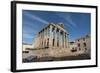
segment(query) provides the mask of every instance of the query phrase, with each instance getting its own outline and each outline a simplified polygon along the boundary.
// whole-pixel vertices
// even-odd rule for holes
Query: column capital
[[[50,25],[50,29],[51,28],[54,26]]]
[[[60,28],[59,31],[60,32],[61,32]]]

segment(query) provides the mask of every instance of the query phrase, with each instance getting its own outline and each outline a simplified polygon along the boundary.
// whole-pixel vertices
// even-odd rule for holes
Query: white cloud
[[[58,14],[57,15],[62,18],[66,20],[66,21],[70,23],[71,24],[67,24],[67,26],[72,27],[76,27],[78,26],[74,23],[76,22],[72,22],[74,21],[70,18],[72,17],[67,14],[65,15],[67,16],[63,16],[63,12],[62,15]]]
[[[77,25],[76,26],[75,22],[73,22],[70,16],[68,16],[65,18],[71,25],[76,27]]]
[[[49,23],[45,20],[35,15],[28,13],[30,12],[27,12],[23,13],[32,19],[34,19],[42,23],[47,24]]]
[[[27,33],[23,33],[24,38],[28,38],[26,39],[31,38],[31,39],[35,36],[31,36],[33,35]]]

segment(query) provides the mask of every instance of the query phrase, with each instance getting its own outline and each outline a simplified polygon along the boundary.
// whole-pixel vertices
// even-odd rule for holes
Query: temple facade
[[[64,28],[64,24],[60,24],[62,23],[58,24],[51,23],[49,24],[39,32],[38,32],[36,40],[35,38],[34,48],[68,48],[69,46],[69,45],[68,41],[69,43],[68,38],[68,33]]]

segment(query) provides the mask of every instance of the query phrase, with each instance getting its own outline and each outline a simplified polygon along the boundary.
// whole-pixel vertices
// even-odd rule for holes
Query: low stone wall
[[[60,48],[62,49],[58,48],[60,49],[56,48],[50,48],[46,49],[35,49],[31,50],[33,49],[29,50],[29,53],[25,54],[23,54],[23,56],[24,58],[29,56],[32,55],[39,57],[39,58],[44,57],[50,57],[48,56],[53,57],[57,57],[70,56],[76,56],[83,53],[82,51],[78,52],[72,52],[68,49],[66,48]],[[26,56],[25,57],[25,55],[26,55]]]

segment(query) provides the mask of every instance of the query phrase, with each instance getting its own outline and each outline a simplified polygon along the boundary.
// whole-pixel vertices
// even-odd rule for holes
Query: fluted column
[[[44,31],[40,32],[42,33],[42,49],[44,46]]]
[[[45,47],[45,43],[44,42],[45,42],[44,37],[45,34],[43,29],[43,48]]]
[[[62,31],[60,30],[59,34],[60,32],[60,39],[59,37],[60,41],[60,46],[62,49]]]
[[[48,28],[46,28],[46,46],[47,48],[47,44],[48,40],[47,42],[48,36]]]
[[[45,42],[46,44],[45,37],[45,32],[46,34],[45,30],[44,28],[44,47],[46,46]]]
[[[61,48],[65,47],[64,46],[64,34],[63,33],[65,32],[61,31]]]
[[[47,45],[48,41],[48,27],[46,30],[46,46],[49,46]]]
[[[64,48],[66,48],[66,33],[64,31]]]
[[[42,47],[42,36],[40,31],[40,47]]]
[[[57,28],[55,26],[54,31],[55,34],[53,35],[55,35],[54,40],[55,38],[54,46],[57,47]]]
[[[57,27],[57,47],[59,47],[59,29]]]
[[[46,28],[46,35],[48,38],[48,28]]]
[[[43,44],[42,43],[42,31],[41,34],[41,48]]]
[[[39,34],[37,34],[37,43],[38,43],[39,39]],[[36,45],[37,49],[39,46],[39,44],[37,44]]]
[[[49,43],[49,47],[52,47],[52,26],[51,24],[49,30],[50,28],[50,35],[49,38],[50,36]]]
[[[67,46],[65,47],[69,48],[69,37],[67,33],[66,38],[67,38],[66,42]]]
[[[38,40],[41,40],[40,39],[40,33],[38,33]],[[39,45],[38,43],[38,47],[40,47],[40,44],[42,44],[38,41]]]
[[[59,47],[61,47],[61,32],[60,34],[61,30],[59,28]]]
[[[63,48],[64,40],[62,39],[64,39],[63,35],[63,31],[61,31],[61,48]]]

